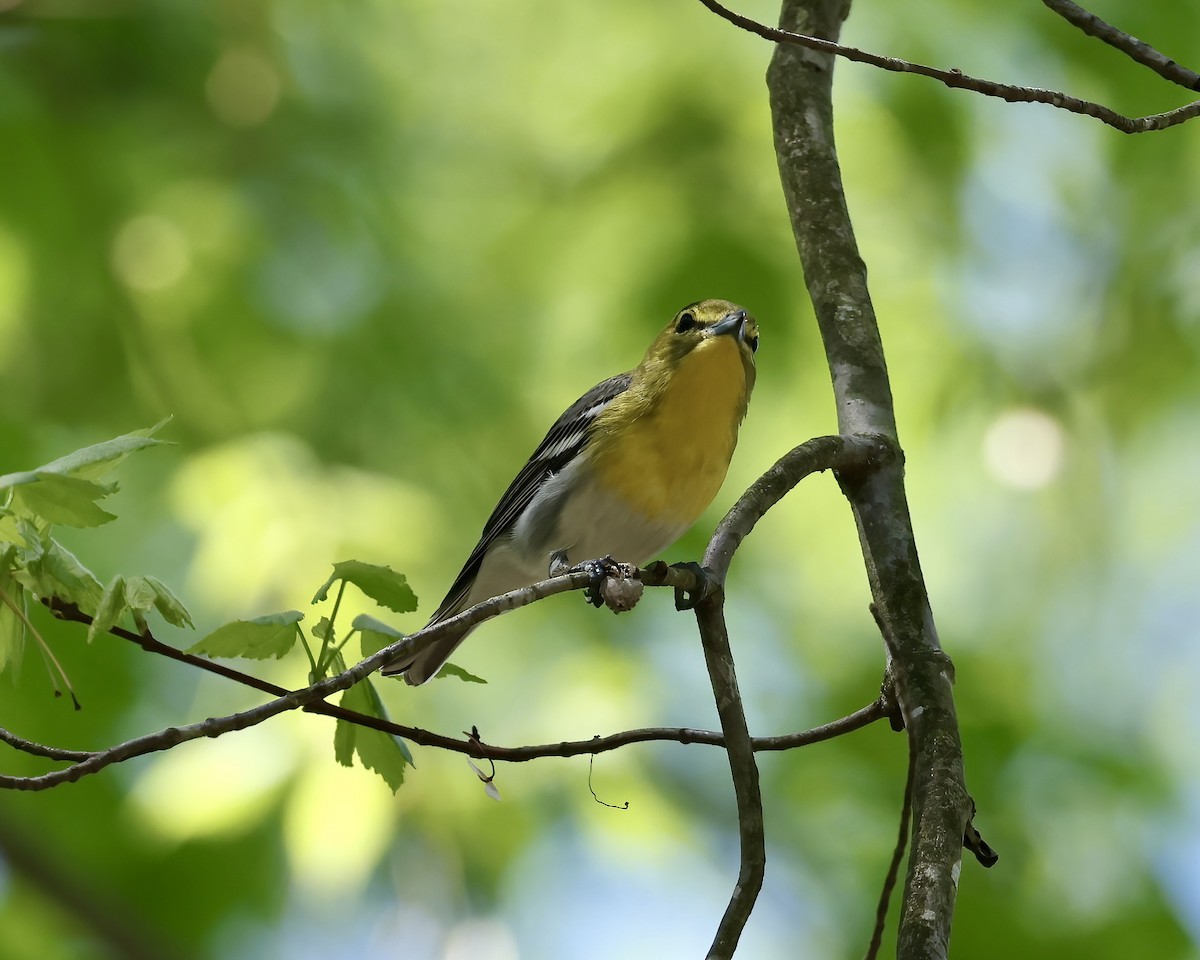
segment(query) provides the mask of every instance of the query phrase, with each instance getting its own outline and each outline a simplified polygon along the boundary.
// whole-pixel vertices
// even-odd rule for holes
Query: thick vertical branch
[[[913,842],[900,921],[898,958],[946,957],[964,832],[970,813],[952,693],[950,663],[940,649],[919,564],[903,483],[902,459],[870,472],[841,471],[839,480],[856,518],[873,598],[896,644],[892,665],[915,755]],[[768,75],[778,161],[795,237],[827,354],[842,435],[873,434],[897,443],[894,410],[879,332],[846,205],[834,143],[831,96],[833,57],[793,45],[777,45]],[[782,28],[834,40],[849,9],[849,0],[783,0]]]

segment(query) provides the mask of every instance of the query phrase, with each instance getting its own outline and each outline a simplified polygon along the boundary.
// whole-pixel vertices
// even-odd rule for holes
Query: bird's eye
[[[753,353],[756,353],[759,343],[759,337],[756,335],[745,337],[745,341]]]
[[[679,315],[675,332],[681,334],[696,327],[697,323],[696,319],[693,313],[689,311],[684,311]]]

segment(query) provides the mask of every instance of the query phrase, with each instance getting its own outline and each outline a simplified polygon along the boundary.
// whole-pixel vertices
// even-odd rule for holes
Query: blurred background
[[[59,534],[100,575],[153,573],[188,602],[200,632],[157,631],[178,646],[230,619],[304,607],[335,561],[353,557],[405,571],[423,603],[417,614],[385,620],[410,631],[436,606],[501,490],[559,411],[595,381],[634,364],[655,332],[687,301],[716,296],[746,304],[763,325],[757,390],[728,482],[709,513],[666,559],[693,559],[737,493],[795,443],[836,429],[828,378],[778,187],[763,74],[772,49],[691,3],[304,2],[300,0],[0,0],[0,472],[19,470],[172,415],[166,446],[123,465],[113,525]],[[943,643],[958,667],[957,701],[978,826],[1002,858],[991,872],[964,862],[953,946],[961,957],[1200,957],[1200,591],[1200,123],[1133,138],[1049,107],[1006,104],[851,63],[837,65],[838,149],[892,371],[917,536]],[[500,766],[496,804],[460,756],[422,749],[397,796],[369,772],[336,766],[327,719],[290,715],[243,733],[186,745],[47,792],[0,795],[0,957],[383,958],[502,960],[697,957],[706,949],[736,876],[736,822],[726,763],[715,748],[638,745],[596,759],[592,798],[585,758]],[[643,725],[717,726],[693,624],[653,591],[622,619],[563,596],[485,626],[455,659],[491,683],[380,684],[393,718],[508,745],[589,737]],[[810,478],[743,545],[729,583],[734,649],[753,731],[777,735],[836,718],[875,697],[883,663],[851,517],[829,476]],[[861,956],[896,833],[905,764],[903,740],[881,725],[834,742],[762,759],[769,851],[767,882],[739,958]],[[999,79],[1065,90],[1140,116],[1181,105],[1187,95],[1070,28],[1039,5],[923,1],[858,6],[843,35],[849,44]],[[39,616],[85,707],[56,700],[37,654],[0,680],[0,724],[34,740],[86,750],[260,702],[245,689]],[[1200,64],[1200,8],[1159,0],[1094,9],[1194,69]],[[305,661],[239,664],[287,685],[304,683]],[[3,749],[4,771],[35,774],[51,766]],[[769,22],[778,10],[758,0],[738,9]]]

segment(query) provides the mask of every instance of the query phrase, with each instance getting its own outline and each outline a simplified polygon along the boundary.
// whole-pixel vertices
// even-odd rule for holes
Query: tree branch
[[[52,760],[76,762],[88,759],[95,754],[89,751],[79,751],[46,746],[20,737],[4,728],[0,728],[0,740],[19,750],[28,754]]]
[[[900,924],[898,957],[944,958],[947,951],[965,828],[970,812],[951,686],[949,660],[940,649],[918,557],[903,484],[902,462],[899,458],[875,471],[841,470],[837,476],[855,516],[873,598],[895,649],[891,666],[915,757],[913,845]],[[795,238],[826,351],[842,435],[883,435],[896,443],[894,408],[878,327],[846,205],[834,142],[831,94],[834,51],[803,49],[789,39],[777,46],[768,73],[777,157]],[[781,21],[787,32],[836,38],[849,5],[842,0],[784,0]]]
[[[890,72],[911,73],[938,80],[948,87],[967,90],[1009,102],[1042,103],[1074,113],[1094,118],[1120,131],[1131,134],[1161,130],[1200,116],[1200,99],[1170,111],[1136,118],[1128,117],[1100,104],[1051,90],[1015,85],[972,77],[956,69],[945,70],[900,59],[878,55],[803,32],[773,28],[731,11],[714,0],[699,0],[705,7],[739,28],[780,44],[793,45],[871,65]]]
[[[766,852],[759,775],[736,676],[723,609],[724,591],[717,588],[696,607],[696,618],[721,726],[726,738],[726,750],[732,777],[738,813],[740,856],[738,879],[707,956],[707,960],[730,960],[761,889],[765,872]]]
[[[807,476],[829,469],[854,470],[875,469],[894,459],[897,451],[894,444],[885,436],[826,436],[812,439],[788,452],[746,490],[718,525],[707,548],[704,563],[720,582],[724,580],[735,552],[757,523],[777,502]]]
[[[1147,67],[1169,81],[1194,91],[1200,89],[1200,75],[1170,59],[1148,44],[1118,29],[1070,0],[1043,0],[1044,5],[1083,32],[1103,41],[1123,53],[1134,61]]]
[[[365,664],[386,662],[386,649],[339,676],[294,692],[215,662],[188,654],[162,643],[150,634],[139,635],[115,626],[110,633],[152,652],[213,672],[278,698],[254,711],[246,711],[182,728],[170,728],[99,751],[72,751],[36,744],[0,728],[0,739],[16,748],[49,759],[74,761],[77,765],[51,774],[31,777],[0,776],[0,788],[38,790],[77,780],[110,764],[165,749],[199,736],[216,736],[257,723],[289,708],[327,715],[398,736],[419,744],[440,748],[478,758],[523,762],[546,757],[566,757],[598,754],[640,742],[665,741],[725,746],[726,738],[722,733],[689,728],[640,728],[594,739],[517,747],[492,746],[474,738],[458,739],[341,708],[310,696],[314,690],[361,671]],[[887,706],[881,698],[845,717],[806,731],[779,736],[755,738],[752,750],[775,751],[792,749],[847,734],[887,715]],[[75,622],[90,623],[91,618],[70,604],[47,602],[56,615]],[[695,578],[685,570],[675,569],[663,579],[662,585],[695,587]],[[531,597],[544,592],[545,582],[526,589]],[[487,601],[479,607],[493,607],[497,612],[504,604]],[[353,684],[347,683],[331,688],[325,696]],[[587,574],[573,574],[555,580],[567,580]],[[289,700],[293,705],[269,709]]]

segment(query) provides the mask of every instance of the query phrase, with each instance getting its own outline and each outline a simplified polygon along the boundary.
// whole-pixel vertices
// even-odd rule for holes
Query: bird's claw
[[[585,591],[585,597],[588,603],[598,608],[605,605],[605,601],[601,591],[602,586],[606,578],[621,576],[621,565],[610,556],[584,562],[571,569],[574,571],[587,573],[591,580]]]
[[[693,561],[671,564],[672,569],[679,569],[688,571],[696,577],[699,586],[692,590],[679,586],[674,586],[675,609],[681,611],[693,609],[714,592],[719,587],[719,583],[715,576],[708,569]]]

